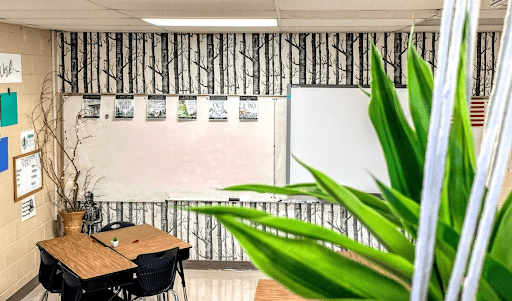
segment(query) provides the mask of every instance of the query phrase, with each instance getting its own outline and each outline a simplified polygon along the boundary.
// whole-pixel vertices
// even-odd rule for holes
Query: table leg
[[[178,273],[180,276],[181,277],[183,290],[184,296],[185,301],[188,301],[188,297],[187,296],[185,280],[184,273],[183,269],[182,260],[179,260],[178,265]]]

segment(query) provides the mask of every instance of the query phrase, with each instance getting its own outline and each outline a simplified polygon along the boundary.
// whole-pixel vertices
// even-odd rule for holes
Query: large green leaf
[[[397,229],[394,225],[370,207],[361,202],[352,192],[339,184],[323,173],[305,164],[299,160],[296,161],[305,167],[312,174],[319,186],[332,196],[336,202],[342,205],[366,227],[368,231],[372,233],[384,246],[389,251],[401,256],[413,263],[414,257],[414,245],[401,233]]]
[[[496,220],[491,242],[489,247],[490,253],[495,259],[510,269],[512,269],[512,205],[512,190],[508,196],[497,217]]]
[[[423,166],[426,150],[431,108],[432,104],[433,82],[433,77],[430,68],[426,62],[421,59],[415,47],[412,46],[412,39],[409,43],[407,62],[407,84],[410,110],[412,118],[417,135],[420,149],[423,156],[420,157]]]
[[[378,51],[373,44],[371,52],[371,99],[369,107],[369,114],[380,141],[387,164],[390,181],[393,188],[417,202],[421,200],[421,192],[423,173],[423,157],[416,134],[409,125],[402,110],[393,84],[387,75],[383,67],[382,59]]]
[[[461,48],[461,53],[459,62],[457,84],[455,92],[453,119],[450,136],[450,142],[448,150],[449,166],[448,173],[444,176],[448,176],[448,185],[443,188],[446,189],[449,202],[450,213],[455,230],[460,233],[464,219],[475,171],[475,159],[473,138],[466,97],[466,39],[465,28]]]
[[[261,270],[284,285],[292,291],[304,297],[320,299],[329,298],[373,298],[381,300],[408,300],[409,294],[407,289],[393,280],[388,278],[366,266],[346,258],[310,240],[282,238],[253,228],[235,220],[236,218],[226,215],[218,215],[217,218],[237,239],[250,257],[254,264]],[[379,290],[374,289],[379,286]]]
[[[305,183],[301,184],[290,185],[282,187],[258,184],[248,184],[231,186],[223,189],[230,191],[251,191],[261,193],[270,193],[286,195],[307,195],[331,202],[337,203],[332,196],[323,191],[316,183]],[[347,186],[343,186],[353,193],[366,205],[377,211],[380,214],[394,224],[399,225],[398,219],[394,216],[386,203],[382,200],[374,196],[357,190]]]
[[[203,214],[220,215],[230,215],[273,228],[283,232],[311,239],[325,241],[355,252],[364,257],[374,262],[380,266],[390,271],[407,282],[411,282],[413,271],[413,266],[410,262],[395,254],[382,252],[364,245],[351,239],[346,236],[331,230],[324,227],[294,219],[282,217],[277,217],[258,210],[247,208],[224,206],[204,206],[190,209]]]

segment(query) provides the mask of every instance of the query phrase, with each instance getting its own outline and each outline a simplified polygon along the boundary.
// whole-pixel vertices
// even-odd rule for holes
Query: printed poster
[[[129,119],[133,118],[134,114],[134,95],[132,94],[128,95],[122,94],[118,94],[116,95],[115,104],[115,108],[114,117],[117,119]]]
[[[256,96],[240,96],[239,107],[239,119],[242,120],[258,120],[258,97]]]
[[[148,95],[147,102],[147,119],[165,119],[166,117],[166,95],[160,95]]]
[[[213,95],[209,96],[209,119],[212,120],[227,120],[228,116],[228,106],[227,95]]]
[[[35,216],[36,214],[35,194],[30,196],[22,200],[21,211],[22,222],[23,222],[30,218]]]
[[[84,94],[83,97],[82,104],[83,102],[82,109],[82,117],[85,118],[98,118],[100,117],[101,95],[99,94]]]
[[[22,71],[21,54],[0,53],[0,83],[22,83]]]
[[[24,154],[35,150],[35,141],[34,130],[28,130],[21,133],[21,153]]]
[[[178,119],[197,119],[197,96],[193,95],[179,95],[178,112]]]

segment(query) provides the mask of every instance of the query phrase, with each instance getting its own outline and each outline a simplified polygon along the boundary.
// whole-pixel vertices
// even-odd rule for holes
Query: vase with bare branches
[[[76,114],[72,137],[65,137],[63,129],[63,111],[64,103],[68,98],[59,93],[54,96],[52,86],[52,73],[48,73],[44,79],[39,100],[28,118],[35,132],[35,148],[41,151],[42,167],[47,177],[55,186],[55,191],[48,191],[48,198],[57,205],[60,214],[64,221],[65,235],[80,233],[82,218],[84,213],[83,200],[86,192],[94,190],[96,184],[100,179],[91,174],[91,169],[81,170],[76,161],[81,146],[85,140],[92,138],[92,135],[81,136],[80,131],[88,121],[83,119],[81,111]],[[72,225],[66,225],[69,219]]]

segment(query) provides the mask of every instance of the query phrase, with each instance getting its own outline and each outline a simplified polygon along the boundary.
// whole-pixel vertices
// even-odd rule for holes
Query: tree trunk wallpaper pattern
[[[383,58],[386,71],[396,85],[406,85],[406,63],[409,33],[235,33],[211,34],[179,33],[90,33],[62,32],[57,35],[57,42],[59,59],[58,76],[60,80],[58,87],[62,92],[85,93],[209,93],[284,95],[288,84],[343,85],[369,84],[369,55],[371,44],[375,43]],[[473,95],[488,96],[492,86],[501,34],[497,32],[480,32],[477,38],[474,71]],[[413,43],[435,74],[439,33],[420,33],[412,35]]]

